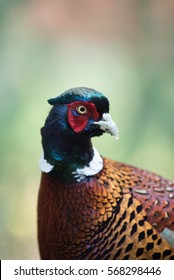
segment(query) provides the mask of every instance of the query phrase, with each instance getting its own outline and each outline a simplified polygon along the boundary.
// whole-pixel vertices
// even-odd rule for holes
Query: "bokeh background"
[[[40,134],[40,128],[43,124],[50,107],[46,100],[59,94],[69,88],[79,86],[86,86],[94,88],[106,94],[110,100],[111,113],[120,130],[120,139],[117,143],[111,136],[105,135],[101,138],[94,139],[94,144],[103,155],[153,171],[174,180],[174,1],[170,0],[131,0],[127,1],[123,0],[30,0],[1,0],[0,5],[0,259],[38,259],[36,207],[40,176],[38,161],[41,153]]]

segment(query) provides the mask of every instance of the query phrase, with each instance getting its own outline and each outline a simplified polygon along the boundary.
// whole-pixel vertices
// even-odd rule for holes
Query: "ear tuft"
[[[52,98],[47,100],[47,102],[51,105],[56,105],[54,104],[58,103],[58,97],[54,98]]]

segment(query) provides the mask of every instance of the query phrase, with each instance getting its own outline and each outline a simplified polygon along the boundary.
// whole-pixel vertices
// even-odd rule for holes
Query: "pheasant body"
[[[76,142],[73,142],[70,154],[68,156],[69,164],[66,159],[55,163],[53,157],[50,161],[50,154],[45,152],[46,159],[51,167],[51,171],[42,173],[39,195],[38,206],[38,234],[40,253],[42,259],[174,259],[174,249],[160,234],[166,227],[174,231],[174,184],[169,180],[155,174],[132,166],[107,159],[98,158],[94,161],[95,154],[89,141],[85,143],[89,133],[91,123],[95,124],[94,131],[90,131],[90,138],[92,133],[99,135],[103,132],[104,126],[114,134],[118,133],[116,129],[112,127],[112,122],[108,117],[109,125],[104,123],[101,117],[105,112],[104,107],[104,100],[102,100],[103,109],[97,109],[98,115],[93,113],[94,121],[90,120],[90,125],[85,118],[85,127],[89,125],[88,131],[75,132]],[[101,130],[96,125],[97,122],[103,126]],[[88,160],[88,164],[83,168],[83,163]],[[67,102],[65,93],[63,102]],[[44,139],[43,147],[48,143]],[[77,102],[77,95],[75,95],[75,102]],[[74,157],[74,153],[78,153],[78,156]],[[73,123],[73,127],[76,127],[76,123]],[[80,128],[84,125],[80,123]],[[94,104],[97,102],[94,98]],[[47,128],[45,125],[45,132]]]

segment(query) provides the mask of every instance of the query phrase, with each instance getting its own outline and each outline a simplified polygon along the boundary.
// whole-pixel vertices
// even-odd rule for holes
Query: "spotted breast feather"
[[[125,164],[101,157],[97,150],[92,146],[91,137],[100,136],[106,131],[118,139],[118,130],[109,113],[109,102],[103,94],[88,88],[71,89],[59,96],[48,101],[53,106],[43,128],[41,129],[43,150],[43,155],[40,162],[42,172],[38,203],[38,237],[41,259],[114,259],[174,259],[174,246],[168,237],[172,237],[171,233],[174,229],[174,185],[171,181],[153,173]],[[168,230],[168,235],[164,232]]]

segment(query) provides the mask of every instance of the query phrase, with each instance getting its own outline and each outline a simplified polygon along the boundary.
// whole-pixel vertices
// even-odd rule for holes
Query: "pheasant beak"
[[[100,127],[101,131],[102,129],[105,133],[106,132],[114,136],[116,139],[117,141],[119,138],[119,131],[117,126],[113,120],[112,119],[110,114],[108,113],[104,113],[102,117],[103,117],[102,120],[95,122],[93,123],[96,124]]]

